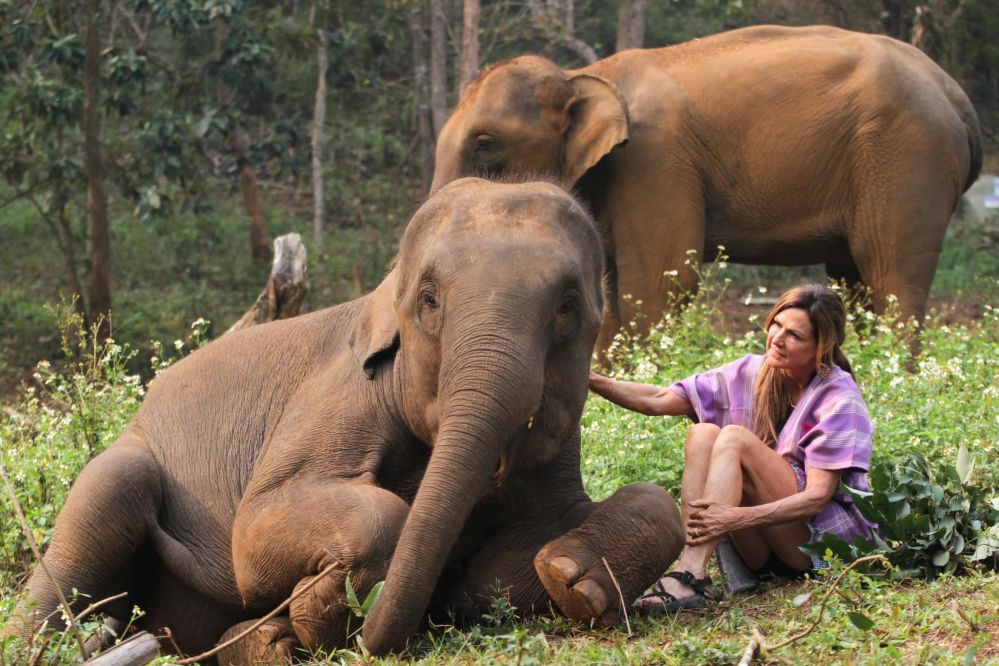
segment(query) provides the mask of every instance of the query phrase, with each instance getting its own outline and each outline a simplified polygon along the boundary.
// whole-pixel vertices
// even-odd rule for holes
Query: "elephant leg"
[[[859,270],[854,262],[851,260],[844,262],[828,262],[825,266],[827,277],[831,280],[844,284],[848,291],[847,296],[852,298],[862,296],[864,287]]]
[[[399,497],[385,490],[362,483],[325,483],[312,481],[286,485],[276,492],[257,497],[241,506],[237,514],[233,537],[233,562],[237,585],[247,607],[263,611],[271,609],[293,593],[301,593],[291,604],[289,613],[291,625],[299,642],[308,649],[345,646],[360,622],[353,614],[347,602],[345,583],[348,573],[358,598],[363,600],[375,583],[384,579],[397,541],[408,512],[408,505]],[[315,578],[331,565],[332,569],[316,583]]]
[[[43,559],[45,566],[36,568],[27,584],[27,600],[18,607],[17,620],[23,633],[31,632],[45,621],[49,627],[62,627],[58,595],[51,579],[77,612],[89,604],[125,590],[135,554],[147,539],[150,523],[157,514],[160,502],[160,479],[156,462],[146,447],[138,440],[123,439],[98,456],[86,466],[74,484],[56,522],[51,542]],[[127,618],[134,601],[127,598],[107,605],[102,610],[117,618]],[[81,593],[76,602],[72,601],[74,589]]]
[[[666,310],[698,287],[698,277],[693,264],[713,260],[716,248],[705,248],[705,214],[701,183],[689,168],[677,164],[662,165],[662,156],[653,154],[629,164],[633,170],[615,179],[613,196],[609,198],[605,214],[611,221],[611,232],[615,240],[616,296],[620,324],[626,326],[640,314],[645,320],[641,327],[646,329],[658,323]],[[649,174],[669,173],[668,183],[649,184]]]
[[[267,621],[238,642],[220,651],[217,657],[219,664],[230,666],[254,666],[262,664],[288,664],[292,662],[295,650],[300,645],[288,617],[276,617]],[[223,644],[250,629],[257,622],[251,620],[235,625],[225,632],[219,640],[219,644]]]
[[[590,514],[578,527],[544,546],[534,559],[534,566],[545,588],[565,615],[574,621],[587,622],[595,619],[601,624],[610,625],[616,622],[638,596],[661,575],[680,553],[685,541],[679,512],[672,497],[660,487],[651,483],[634,483],[619,489],[611,497],[595,505]]]
[[[856,187],[853,228],[849,241],[849,248],[864,283],[871,288],[874,308],[881,313],[887,308],[890,294],[896,296],[899,315],[906,318],[913,317],[921,324],[947,228],[963,184],[963,175],[948,183],[947,171],[940,163],[942,148],[927,141],[920,129],[911,135],[893,136],[889,145],[880,145],[871,154],[893,155],[896,162],[911,165],[904,173],[887,163],[876,163],[876,168],[863,171],[863,180]],[[892,153],[896,146],[909,146],[909,154],[899,155]],[[879,187],[878,183],[890,183],[890,188]]]
[[[655,484],[637,483],[623,487],[603,502],[580,502],[558,517],[548,514],[523,521],[496,535],[466,564],[466,575],[470,594],[477,605],[482,606],[499,593],[507,595],[511,603],[526,614],[545,612],[554,604],[563,614],[576,621],[612,624],[619,618],[621,607],[619,595],[607,567],[612,571],[627,605],[650,585],[680,553],[683,541],[679,512],[668,493]]]

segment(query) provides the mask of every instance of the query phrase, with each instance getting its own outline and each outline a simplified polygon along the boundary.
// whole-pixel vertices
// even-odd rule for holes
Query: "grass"
[[[151,265],[145,275],[119,282],[120,308],[132,308],[117,329],[133,342],[94,348],[64,308],[47,309],[37,303],[57,300],[57,279],[30,284],[31,276],[46,273],[42,235],[15,267],[11,290],[0,295],[0,314],[15,326],[4,329],[0,363],[36,362],[32,385],[5,400],[0,411],[0,449],[37,542],[45,544],[69,486],[87,460],[114,440],[140,403],[148,377],[212,331],[189,321],[214,317],[219,332],[251,303],[267,272],[252,264],[244,247],[232,248],[232,238],[244,238],[237,214],[173,236],[164,230],[131,228],[123,236],[136,246],[119,251],[119,266]],[[909,327],[891,316],[877,317],[856,307],[846,346],[876,425],[874,465],[890,466],[913,449],[934,461],[953,462],[963,443],[976,461],[971,481],[996,496],[999,487],[999,384],[996,371],[999,341],[999,260],[971,244],[959,225],[951,230],[938,276],[937,295],[975,294],[978,300],[970,314],[965,300],[939,307],[925,323],[922,355],[906,373]],[[801,631],[815,618],[828,575],[774,585],[754,595],[736,598],[707,613],[653,621],[633,619],[633,633],[584,629],[557,618],[522,619],[500,598],[478,626],[465,631],[443,626],[416,642],[409,658],[424,664],[701,664],[735,664],[756,628],[773,644]],[[999,663],[999,579],[995,572],[969,566],[963,575],[893,583],[850,572],[828,606],[819,625],[807,637],[761,658],[761,663],[892,664]],[[754,273],[715,263],[703,270],[704,287],[682,313],[668,316],[646,336],[626,330],[615,345],[613,371],[617,376],[663,384],[761,348],[763,337],[757,312],[739,305],[747,293],[778,292],[787,278],[767,269]],[[685,420],[641,417],[596,398],[589,400],[583,421],[583,466],[588,492],[601,499],[626,482],[652,480],[675,492],[679,488]],[[0,502],[0,619],[9,617],[15,596],[33,562],[6,498]],[[339,267],[335,276],[313,268],[313,303],[335,302],[350,295],[345,277],[358,253],[321,259]],[[362,230],[342,229],[329,245],[367,244],[371,263],[391,246],[372,244]],[[315,656],[310,663],[402,663],[398,658],[371,660],[353,649]],[[4,227],[22,239],[38,233],[25,214],[5,217]],[[71,663],[75,658],[71,640],[50,654],[50,663]],[[294,226],[290,217],[271,226],[275,235]],[[17,663],[10,644],[0,648],[2,658]],[[874,622],[868,630],[857,626],[857,613]],[[367,286],[378,280],[378,271],[365,271]],[[767,284],[754,286],[747,276],[764,278]],[[187,341],[176,350],[171,340]]]

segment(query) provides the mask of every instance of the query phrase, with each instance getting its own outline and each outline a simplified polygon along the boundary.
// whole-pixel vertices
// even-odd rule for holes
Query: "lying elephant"
[[[187,357],[154,380],[136,417],[112,446],[83,469],[59,517],[44,561],[65,595],[75,588],[96,600],[124,590],[130,595],[110,611],[125,618],[133,604],[146,610],[143,627],[169,627],[180,649],[191,653],[210,647],[233,625],[263,615],[335,562],[337,568],[292,603],[288,619],[272,621],[224,656],[224,662],[279,656],[298,644],[310,648],[345,645],[350,629],[345,583],[348,572],[360,598],[383,578],[385,588],[363,626],[363,642],[374,655],[403,649],[422,621],[433,594],[448,604],[486,607],[499,590],[524,612],[547,612],[553,606],[575,620],[613,623],[622,610],[605,558],[627,602],[637,596],[675,558],[684,542],[672,497],[655,484],[630,484],[602,502],[592,502],[582,488],[579,421],[587,393],[588,370],[602,310],[602,254],[595,226],[583,209],[554,184],[499,184],[468,178],[442,189],[420,208],[406,230],[394,268],[373,294],[333,308],[228,334]],[[40,569],[28,582],[28,600],[19,613],[45,617],[57,608],[56,594]]]
[[[689,248],[710,259],[721,244],[734,263],[795,265],[825,263],[830,276],[871,286],[876,307],[883,307],[889,294],[896,294],[901,312],[921,319],[949,220],[963,191],[973,183],[981,168],[982,146],[977,117],[966,95],[945,72],[915,47],[887,38],[826,27],[791,28],[764,26],[731,31],[669,48],[625,51],[580,70],[565,71],[540,56],[518,57],[489,69],[468,89],[442,130],[436,148],[436,167],[431,192],[461,175],[504,176],[513,173],[551,173],[567,189],[575,187],[594,213],[603,234],[608,255],[610,306],[600,345],[640,311],[653,322],[660,318],[676,279],[686,289],[695,287],[697,276],[685,263]]]

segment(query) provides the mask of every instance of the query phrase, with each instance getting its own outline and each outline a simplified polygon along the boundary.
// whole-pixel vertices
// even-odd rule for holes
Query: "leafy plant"
[[[966,448],[962,445],[955,465],[943,464],[931,465],[920,453],[911,453],[907,459],[878,465],[871,471],[873,493],[861,493],[845,487],[864,515],[879,524],[882,536],[875,536],[872,543],[858,537],[849,545],[831,534],[802,550],[820,556],[827,548],[846,562],[867,553],[884,552],[902,575],[916,575],[931,578],[942,573],[952,573],[983,565],[996,569],[999,564],[999,497],[991,497],[988,490],[971,482],[972,460]]]
[[[345,587],[348,605],[355,616],[361,618],[367,617],[370,613],[381,592],[385,581],[380,581],[376,582],[363,601],[359,601],[352,583],[349,571],[345,579]]]

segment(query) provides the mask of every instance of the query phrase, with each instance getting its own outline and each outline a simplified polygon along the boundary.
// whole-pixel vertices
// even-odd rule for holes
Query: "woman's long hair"
[[[790,308],[798,308],[807,312],[817,339],[815,370],[820,373],[834,364],[853,376],[853,370],[841,347],[845,338],[846,311],[840,296],[824,285],[810,284],[792,288],[783,294],[766,318],[765,328],[768,332],[775,318],[781,312]],[[791,388],[783,373],[765,362],[756,379],[753,406],[754,432],[766,444],[773,446],[791,411]]]

